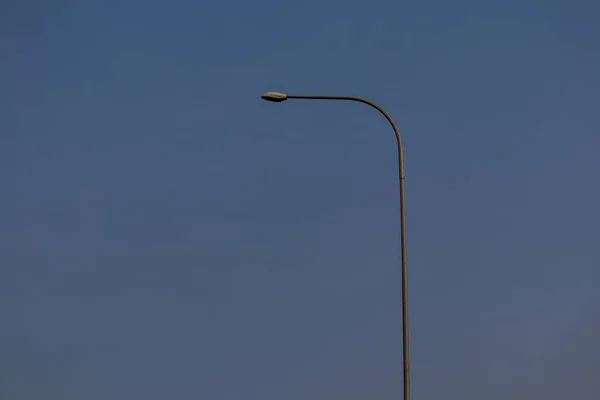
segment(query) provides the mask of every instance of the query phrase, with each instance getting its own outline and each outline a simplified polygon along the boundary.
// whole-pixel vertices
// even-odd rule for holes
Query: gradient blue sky
[[[396,163],[393,133],[379,113],[361,104],[291,101],[280,105],[262,102],[258,97],[267,89],[306,94],[359,95],[377,101],[393,115],[404,134],[406,157],[413,399],[597,399],[600,395],[600,117],[599,5],[593,1],[245,1],[2,1],[0,6],[0,178],[0,398],[13,400],[196,399],[216,400],[397,399],[401,397],[401,343]]]

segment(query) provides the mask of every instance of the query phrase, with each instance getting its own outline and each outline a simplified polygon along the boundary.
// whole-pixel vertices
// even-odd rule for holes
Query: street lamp
[[[376,109],[385,117],[392,127],[396,136],[399,165],[400,214],[400,241],[402,254],[401,263],[402,309],[403,360],[403,388],[404,400],[410,400],[410,375],[409,342],[408,315],[407,249],[406,242],[406,221],[404,187],[404,166],[403,147],[400,132],[390,115],[382,108],[376,104],[363,98],[347,96],[318,96],[296,95],[289,95],[277,92],[267,92],[262,97],[262,99],[273,102],[281,102],[291,99],[330,100],[342,100],[360,102],[368,105]]]

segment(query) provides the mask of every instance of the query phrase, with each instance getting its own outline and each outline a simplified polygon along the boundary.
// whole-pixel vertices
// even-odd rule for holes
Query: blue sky
[[[0,397],[8,399],[243,399],[247,400],[396,399],[401,396],[401,339],[397,169],[393,133],[379,113],[361,104],[297,101],[274,105],[258,98],[268,89],[300,94],[357,95],[379,102],[396,120],[404,136],[406,159],[413,399],[596,399],[600,390],[599,242],[600,160],[598,5],[591,1],[440,1],[221,1],[9,1],[0,4],[0,181],[3,189],[0,210]]]

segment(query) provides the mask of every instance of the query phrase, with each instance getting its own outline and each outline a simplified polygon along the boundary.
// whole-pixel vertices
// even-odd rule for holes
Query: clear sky
[[[5,0],[0,3],[0,289],[0,398],[9,400],[201,399],[212,400],[400,399],[402,390],[397,165],[393,133],[379,113],[362,104],[301,101],[273,104],[259,100],[268,89],[300,94],[355,95],[375,100],[388,110],[403,131],[406,159],[413,399],[506,399],[519,400],[598,399],[600,392],[600,113],[600,8],[596,1],[279,1]]]

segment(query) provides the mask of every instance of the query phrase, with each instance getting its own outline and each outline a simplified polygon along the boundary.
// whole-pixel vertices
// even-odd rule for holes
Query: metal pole
[[[368,100],[362,98],[349,96],[317,96],[295,95],[287,95],[288,99],[338,100],[354,101],[366,104],[376,109],[385,117],[392,127],[396,136],[398,151],[399,173],[400,213],[400,222],[401,230],[400,241],[402,254],[401,259],[402,310],[403,359],[403,400],[410,400],[410,369],[409,346],[408,305],[408,287],[407,264],[406,225],[405,198],[405,186],[403,146],[399,129],[389,114],[382,108],[378,105]]]

